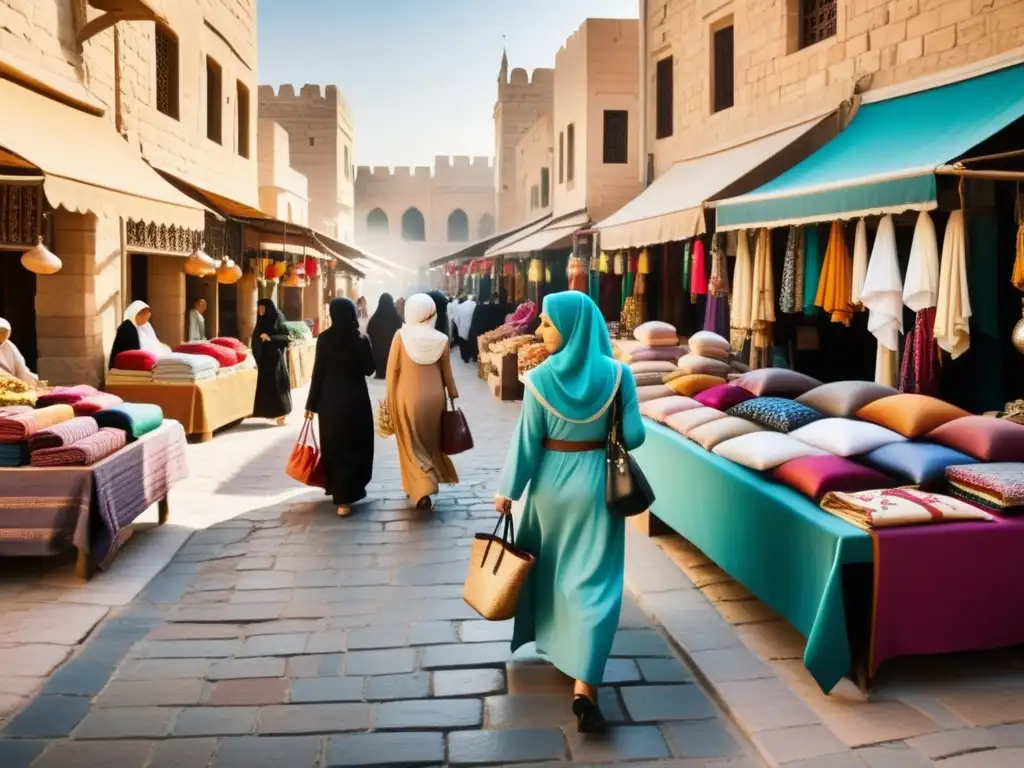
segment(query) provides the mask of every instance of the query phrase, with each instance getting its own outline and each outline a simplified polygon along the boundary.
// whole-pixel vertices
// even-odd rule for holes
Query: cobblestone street
[[[2,768],[122,768],[312,766],[648,763],[667,766],[756,766],[763,765],[660,632],[628,598],[600,699],[614,732],[606,741],[579,737],[569,707],[570,681],[525,651],[509,657],[510,623],[481,622],[460,598],[471,536],[495,525],[491,497],[519,407],[494,401],[472,369],[458,364],[457,375],[477,448],[456,460],[463,484],[442,490],[433,514],[410,510],[400,487],[394,443],[379,441],[371,500],[342,521],[322,495],[297,487],[282,474],[302,413],[282,430],[250,422],[189,450],[192,478],[173,496],[172,522],[198,529],[155,580],[124,607],[113,606],[75,653],[46,682],[43,691],[5,723],[0,740]],[[185,536],[183,527],[140,534],[120,556],[128,559],[145,550],[148,535]],[[62,587],[26,584],[6,600]],[[379,399],[383,387],[374,383],[371,395]]]

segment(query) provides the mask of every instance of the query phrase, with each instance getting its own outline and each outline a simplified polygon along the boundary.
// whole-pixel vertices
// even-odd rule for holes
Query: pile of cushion
[[[687,344],[682,343],[674,326],[660,321],[650,321],[639,326],[634,332],[634,337],[641,346],[630,351],[627,361],[637,383],[639,400],[644,402],[674,394],[691,397],[706,389],[726,383],[728,378],[748,370],[746,366],[733,359],[728,341],[720,335],[707,331],[698,332],[689,338]]]
[[[869,382],[848,381],[822,384],[808,376],[784,369],[763,369],[743,374],[731,382],[658,398],[641,404],[642,414],[671,428],[715,454],[770,476],[820,502],[829,493],[858,493],[914,485],[929,490],[950,490],[966,499],[1000,511],[1024,507],[1024,426],[1005,420],[972,415],[944,401],[922,395],[906,394]],[[833,507],[847,509],[854,502],[832,499]]]

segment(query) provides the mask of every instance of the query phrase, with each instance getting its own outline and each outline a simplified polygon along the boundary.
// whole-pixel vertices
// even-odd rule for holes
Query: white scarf
[[[855,306],[862,305],[862,296],[868,265],[868,254],[866,224],[862,217],[857,224],[855,232],[855,239],[853,255],[851,303]]]
[[[899,335],[902,331],[902,306],[903,288],[898,261],[894,224],[891,215],[886,215],[879,223],[861,294],[861,302],[869,310],[868,329],[878,340],[875,381],[886,386],[895,386],[897,374],[897,352],[899,344]]]
[[[144,310],[150,308],[148,304],[138,300],[132,302],[125,311],[125,319],[131,321],[136,327],[139,339],[140,349],[159,355],[165,354],[170,350],[160,342],[149,321],[139,326],[136,322],[137,315]]]
[[[405,323],[400,331],[402,342],[407,353],[414,363],[421,365],[431,365],[437,362],[448,347],[449,339],[447,335],[438,331],[434,327],[436,319],[436,307],[432,298],[425,294],[415,294],[406,301],[404,309]]]
[[[955,359],[968,350],[970,345],[970,330],[969,323],[972,313],[969,296],[966,269],[966,249],[964,215],[962,209],[951,212],[946,228],[942,250],[941,269],[938,284],[937,309],[934,330],[934,337],[939,346]]]
[[[903,301],[906,306],[916,313],[924,309],[936,306],[939,278],[939,260],[937,239],[933,221],[928,213],[922,211],[918,216],[913,239],[903,291]]]

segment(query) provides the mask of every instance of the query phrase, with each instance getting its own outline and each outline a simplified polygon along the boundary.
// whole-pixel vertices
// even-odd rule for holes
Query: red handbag
[[[449,408],[442,412],[442,453],[451,456],[473,449],[474,445],[467,421],[462,411],[454,406],[454,402],[449,399]]]
[[[308,486],[320,488],[326,488],[326,479],[322,464],[321,455],[316,438],[312,419],[306,419],[299,435],[297,442],[291,453],[286,466],[286,472],[288,476]]]

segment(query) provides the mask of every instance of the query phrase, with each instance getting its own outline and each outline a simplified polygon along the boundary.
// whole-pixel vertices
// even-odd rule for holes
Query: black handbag
[[[649,483],[637,464],[625,447],[622,436],[623,429],[622,398],[620,387],[613,401],[606,450],[606,506],[611,514],[621,517],[630,517],[649,510],[655,501],[655,497]]]

